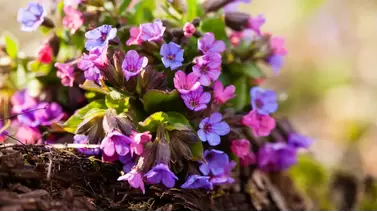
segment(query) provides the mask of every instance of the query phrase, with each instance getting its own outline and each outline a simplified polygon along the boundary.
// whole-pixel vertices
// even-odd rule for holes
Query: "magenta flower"
[[[57,73],[57,78],[58,76],[61,80],[61,83],[65,86],[73,87],[74,77],[74,68],[71,64],[67,63],[55,63],[55,67],[58,69],[56,75]]]
[[[244,139],[236,139],[238,140],[233,140],[231,143],[231,150],[236,156],[240,157],[244,157],[248,155],[250,151],[250,142],[248,140]]]
[[[275,128],[276,124],[275,119],[269,116],[270,115],[264,115],[260,114],[255,110],[251,110],[247,115],[243,117],[242,122],[242,124],[251,128],[253,133],[255,137],[262,136],[268,136],[273,129]]]
[[[37,101],[32,97],[28,95],[26,90],[19,90],[21,91],[17,91],[11,98],[12,110],[13,113],[20,113],[26,110],[34,108],[37,106]]]
[[[236,166],[236,162],[235,161],[231,161],[223,165],[224,169],[224,171],[222,174],[216,175],[211,177],[210,181],[213,185],[228,184],[234,183],[236,181],[230,176],[231,174],[231,170]]]
[[[296,153],[296,149],[285,143],[281,142],[276,142],[278,143],[267,143],[261,148],[260,149],[258,153],[258,164],[259,168],[265,171],[270,171],[274,172],[284,170],[295,164],[297,161]]]
[[[209,86],[212,80],[214,81],[218,79],[221,73],[221,56],[218,54],[213,54],[209,53],[209,54],[195,58],[194,63],[195,61],[195,65],[192,67],[193,73],[199,77],[199,82],[204,86]]]
[[[267,115],[276,112],[276,111],[278,107],[277,101],[277,97],[274,91],[272,90],[264,90],[264,89],[257,86],[250,89],[251,103],[253,109],[257,110],[258,113],[263,115]]]
[[[207,108],[207,104],[210,102],[211,98],[211,94],[208,92],[203,92],[203,87],[201,86],[196,90],[186,94],[182,94],[181,96],[184,101],[185,105],[191,110],[195,111],[199,111],[203,110]]]
[[[175,183],[175,180],[178,180],[178,177],[172,172],[171,171],[167,165],[163,163],[160,163],[152,168],[149,172],[144,175],[145,176],[148,183],[153,184],[158,184],[162,182],[167,188],[171,188],[174,187]]]
[[[139,45],[143,42],[142,41],[140,38],[140,28],[138,27],[132,27],[130,30],[130,37],[127,41],[126,44],[127,46],[134,45]]]
[[[189,37],[191,37],[196,31],[196,30],[195,26],[191,23],[187,22],[187,24],[186,22],[183,28],[184,34],[184,36]]]
[[[227,154],[222,151],[218,150],[210,149],[212,150],[205,150],[203,154],[204,162],[200,162],[202,163],[199,168],[201,172],[205,175],[213,174],[214,175],[220,175],[224,173],[225,171],[225,165],[229,163],[229,158]]]
[[[213,186],[211,182],[210,181],[210,177],[208,176],[192,175],[188,177],[185,183],[181,185],[181,188],[188,189],[198,189],[200,188],[212,190],[213,188]]]
[[[127,81],[132,77],[137,75],[146,67],[148,63],[148,59],[147,58],[143,56],[139,56],[139,55],[135,50],[131,50],[129,51],[128,51],[122,64],[122,69]]]
[[[111,40],[115,38],[117,33],[117,29],[112,27],[111,25],[103,25],[101,26],[96,28],[85,33],[86,40],[85,44],[85,48],[89,51],[94,48],[96,47],[100,47],[107,46],[110,40]]]
[[[89,51],[89,54],[85,54],[84,52],[78,64],[78,68],[84,71],[84,75],[86,79],[94,81],[98,81],[98,80],[101,75],[100,70],[98,67],[105,63],[105,61],[101,61],[104,59],[104,54],[106,54],[108,48],[105,47],[101,48],[95,48]]]
[[[100,149],[98,148],[78,148],[77,150],[84,154],[89,156],[92,155],[98,155],[100,153]],[[74,139],[73,143],[78,144],[89,144],[88,137],[84,135],[80,135],[78,134],[76,135],[75,135],[73,139]]]
[[[173,42],[168,43],[170,44],[164,44],[162,45],[160,50],[160,54],[162,57],[162,61],[166,69],[170,67],[171,70],[173,70],[181,66],[183,61],[184,61],[183,54],[184,50],[177,44]]]
[[[272,36],[270,39],[270,47],[275,55],[285,56],[287,54],[287,50],[285,48],[285,43],[284,38],[276,36]]]
[[[114,131],[110,133],[101,141],[100,147],[103,151],[104,154],[109,157],[116,155],[123,156],[127,155],[130,151],[130,145],[132,141],[129,137],[124,135],[117,131]]]
[[[248,166],[256,163],[256,157],[254,153],[253,152],[249,152],[246,156],[240,157],[239,160],[241,166]]]
[[[314,141],[310,138],[300,134],[296,133],[291,133],[288,138],[288,142],[287,143],[292,146],[296,148],[309,148],[310,146]]]
[[[73,34],[83,25],[84,21],[82,13],[78,10],[71,6],[65,6],[64,9],[65,17],[64,15],[63,22],[63,26],[69,29],[70,29],[70,33]]]
[[[46,126],[48,126],[59,121],[63,118],[64,115],[62,109],[60,105],[54,102],[50,103],[45,102],[38,104],[37,108],[42,108],[34,111],[34,116],[37,121],[38,121],[39,125]]]
[[[220,137],[221,136],[227,135],[230,131],[230,127],[229,126],[226,122],[222,121],[222,117],[221,113],[215,112],[216,113],[212,113],[210,117],[207,117],[202,120],[199,125],[198,135],[201,141],[205,142],[206,140],[211,146],[215,146],[219,144],[221,140]]]
[[[198,77],[193,73],[191,73],[187,75],[182,71],[180,70],[175,73],[174,81],[174,85],[177,90],[182,94],[186,94],[192,91],[193,91],[197,90],[200,86],[200,83],[196,80],[198,80]]]
[[[248,21],[248,28],[253,30],[257,35],[261,35],[261,31],[260,30],[261,26],[265,23],[265,19],[263,15],[261,14],[257,16],[253,18],[254,17],[250,17]]]
[[[139,36],[142,41],[150,41],[148,42],[156,41],[160,41],[162,38],[165,31],[166,27],[164,27],[161,21],[161,20],[158,19],[153,22],[154,23],[149,23],[141,24],[140,29],[140,34]]]
[[[226,47],[224,41],[220,40],[215,40],[214,34],[210,32],[208,32],[204,34],[204,35],[198,42],[198,48],[203,54],[212,53],[219,53],[219,54],[225,51]]]
[[[144,183],[142,178],[142,174],[135,168],[134,167],[131,171],[124,175],[119,177],[118,180],[119,181],[127,180],[130,185],[134,188],[140,188],[141,192],[142,190],[143,194],[145,194],[145,190]]]
[[[30,127],[25,125],[20,125],[22,126],[18,126],[17,129],[16,136],[14,136],[24,144],[36,144],[41,142],[42,136],[42,135],[38,128],[34,127]]]
[[[214,84],[214,100],[216,104],[223,104],[229,100],[235,97],[235,89],[236,89],[234,85],[230,85],[225,88],[221,82],[221,81],[215,81]]]
[[[141,133],[140,133],[133,131],[133,132],[131,136],[132,143],[131,141],[130,148],[131,156],[133,156],[133,153],[140,155],[143,153],[144,148],[144,144],[151,141],[152,140],[152,136],[148,131]]]
[[[44,21],[44,17],[46,16],[46,12],[44,8],[41,4],[33,2],[29,2],[28,7],[26,8],[20,8],[18,12],[18,16],[17,19],[20,24],[21,22],[21,30],[30,32],[31,31],[35,31]]]

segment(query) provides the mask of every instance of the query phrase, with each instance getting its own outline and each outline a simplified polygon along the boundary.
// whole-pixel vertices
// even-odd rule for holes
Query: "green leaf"
[[[159,125],[168,123],[168,117],[166,113],[162,112],[157,112],[151,115],[142,122],[139,122],[140,129],[143,131],[145,131],[156,132]]]
[[[120,93],[114,90],[107,95],[106,96],[105,100],[107,107],[116,109],[116,110],[118,114],[120,113],[127,112],[129,107],[129,98],[124,96]]]
[[[127,8],[131,2],[131,0],[123,0],[123,1],[118,10],[118,13],[121,14],[126,11]]]
[[[190,144],[189,145],[192,155],[192,160],[197,161],[201,160],[203,159],[202,154],[203,156],[203,146],[201,141],[198,141],[198,142]]]
[[[175,130],[191,130],[193,129],[189,122],[184,115],[181,114],[176,112],[168,112],[166,113],[168,118],[167,122],[168,122],[166,129],[170,131]]]
[[[201,25],[201,30],[204,32],[211,32],[215,35],[216,39],[221,40],[228,42],[228,40],[225,29],[226,29],[225,23],[223,19],[220,18],[222,17],[212,17],[204,20],[203,21]]]
[[[7,33],[4,35],[4,39],[6,51],[9,57],[13,59],[16,59],[18,54],[18,43],[16,39],[11,35]]]
[[[243,109],[248,103],[249,105],[249,95],[247,82],[247,78],[246,77],[242,77],[240,78],[234,82],[236,89],[235,94],[236,92],[236,97],[233,99],[231,101],[234,106],[235,110],[239,111]]]
[[[180,111],[184,106],[183,102],[180,97],[179,92],[176,90],[169,92],[158,90],[150,90],[143,96],[144,110],[150,113],[160,111]]]
[[[28,62],[27,66],[28,70],[29,70],[33,72],[38,73],[38,76],[44,76],[48,75],[52,67],[52,65],[50,64],[44,64],[37,60],[33,60],[33,61]]]
[[[27,82],[28,78],[26,72],[26,71],[23,65],[20,64],[17,66],[16,75],[17,76],[15,80],[16,80],[16,84],[18,88],[22,88]]]
[[[261,69],[254,63],[245,63],[243,64],[233,63],[230,65],[228,65],[228,67],[231,73],[236,74],[241,77],[245,77],[245,76],[249,78],[257,79],[263,76],[263,73]]]
[[[144,1],[140,1],[134,6],[134,10],[135,12],[133,16],[129,17],[128,22],[129,20],[129,24],[137,25],[141,23],[150,22],[152,22],[154,19],[153,13],[155,10],[156,9],[155,0],[142,0]]]
[[[103,109],[103,110],[107,109],[106,105],[104,100],[96,100],[89,103],[89,104],[84,107],[80,109],[67,120],[63,125],[64,130],[71,133],[75,133],[76,130],[79,124],[86,118],[87,118],[86,114],[90,111],[94,114],[94,112],[90,110],[95,109]]]
[[[190,22],[195,18],[197,17],[197,0],[187,0],[188,7],[187,16],[187,21]]]
[[[107,91],[106,91],[97,84],[90,80],[86,80],[83,84],[79,85],[79,87],[85,90],[94,92],[101,93],[106,95],[110,93]]]

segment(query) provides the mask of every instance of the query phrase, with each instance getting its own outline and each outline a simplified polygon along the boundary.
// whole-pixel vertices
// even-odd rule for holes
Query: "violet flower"
[[[142,41],[140,38],[140,28],[138,27],[131,27],[130,32],[130,37],[127,41],[126,44],[127,46],[134,45],[139,45],[143,42]]]
[[[207,104],[210,102],[211,98],[211,94],[208,92],[203,92],[203,88],[201,85],[199,88],[194,91],[190,91],[192,92],[186,94],[182,94],[181,96],[184,101],[185,105],[189,108],[188,109],[195,111],[199,111],[203,110],[207,108]]]
[[[221,81],[215,81],[214,83],[214,87],[213,85],[214,91],[214,102],[217,104],[223,104],[227,102],[229,100],[235,97],[235,89],[236,89],[234,85],[230,85],[225,88],[221,82]]]
[[[276,142],[278,143],[267,143],[261,148],[260,149],[258,153],[258,164],[259,168],[265,171],[272,171],[274,172],[284,170],[295,164],[297,161],[296,153],[296,149],[293,147],[285,143],[281,142]]]
[[[213,188],[213,186],[211,182],[210,181],[210,177],[208,176],[192,175],[188,177],[185,183],[181,185],[181,188],[188,189],[198,189],[200,188],[212,190]]]
[[[209,86],[212,80],[214,81],[218,79],[221,73],[221,65],[222,61],[221,60],[221,56],[218,54],[214,54],[210,53],[200,57],[196,57],[194,61],[195,65],[192,67],[193,73],[199,77],[199,82],[204,86]]]
[[[198,80],[198,76],[197,76],[193,73],[191,73],[187,75],[182,71],[180,70],[176,72],[174,78],[174,87],[182,94],[186,94],[192,91],[193,91],[197,90],[200,86],[200,83],[196,80]]]
[[[186,37],[190,37],[196,32],[196,28],[195,27],[192,23],[189,22],[185,23],[185,24],[183,28],[185,38]]]
[[[62,109],[60,105],[54,102],[50,103],[45,102],[38,104],[37,108],[42,108],[35,111],[34,112],[35,119],[37,119],[41,126],[48,126],[59,121],[63,118],[64,115]]]
[[[110,133],[101,141],[100,147],[103,151],[104,154],[109,157],[116,155],[123,156],[127,155],[130,151],[130,145],[132,141],[129,137],[124,135],[117,131],[114,131]]]
[[[73,34],[83,25],[84,21],[82,13],[78,10],[71,6],[65,6],[64,8],[64,12],[65,14],[63,20],[63,26],[70,30],[70,33]]]
[[[100,149],[98,148],[77,148],[78,151],[84,154],[89,156],[92,155],[98,155],[100,153]],[[76,135],[75,135],[73,139],[74,139],[73,143],[78,144],[87,144],[89,143],[88,138],[87,136],[78,134]]]
[[[236,139],[238,140],[233,140],[231,143],[231,151],[238,157],[244,157],[248,155],[250,151],[250,142],[246,139]]]
[[[259,114],[256,110],[251,110],[248,114],[244,116],[242,120],[242,124],[251,128],[253,133],[255,137],[264,136],[268,136],[273,129],[275,128],[276,124],[275,119],[271,117],[268,115],[263,115]]]
[[[272,90],[265,90],[262,88],[258,87],[254,87],[250,89],[251,102],[252,108],[256,110],[259,114],[263,115],[267,115],[276,112],[276,111],[278,107],[277,101],[277,97],[274,91]]]
[[[167,188],[171,188],[174,187],[175,183],[175,180],[178,180],[178,177],[172,172],[171,171],[167,165],[163,163],[161,163],[159,164],[154,166],[149,172],[144,175],[145,176],[148,183],[153,184],[158,184],[162,182]]]
[[[132,169],[136,164],[134,160],[134,158],[132,158],[129,154],[124,156],[119,156],[118,159],[123,165],[123,171],[126,173],[130,172]]]
[[[71,64],[67,63],[55,63],[55,67],[58,69],[56,75],[57,73],[57,77],[61,79],[61,83],[65,86],[73,87],[74,77],[74,68]]]
[[[236,162],[234,161],[230,161],[229,163],[225,164],[223,164],[224,168],[224,172],[222,174],[214,176],[211,177],[210,182],[214,185],[227,184],[231,184],[235,182],[235,180],[230,176],[231,174],[231,170],[236,166]]]
[[[28,95],[26,90],[19,90],[21,91],[17,91],[11,98],[12,110],[13,113],[20,113],[24,111],[29,109],[34,108],[37,106],[37,102],[34,98],[29,95]]]
[[[28,7],[26,8],[20,8],[18,12],[18,16],[17,19],[20,24],[21,22],[21,30],[30,32],[31,31],[35,31],[44,21],[44,17],[46,16],[46,12],[44,8],[41,4],[34,2],[29,2]]]
[[[145,194],[145,190],[144,183],[142,178],[142,174],[135,168],[134,167],[131,171],[124,175],[119,177],[118,180],[119,181],[127,180],[130,185],[134,188],[140,188],[141,192],[142,190],[143,194]]]
[[[137,75],[146,67],[148,63],[148,59],[147,58],[143,56],[139,56],[139,55],[135,50],[131,50],[129,51],[128,51],[122,64],[122,69],[127,81],[132,77]]]
[[[217,53],[219,54],[225,51],[226,47],[224,41],[220,40],[215,40],[215,37],[213,33],[209,32],[208,32],[204,34],[204,35],[198,42],[198,48],[203,54],[212,53]]]
[[[271,66],[272,70],[275,75],[278,75],[284,63],[284,56],[278,55],[271,55],[273,56],[269,56],[266,60],[267,63]]]
[[[156,41],[160,41],[162,38],[165,31],[166,27],[164,27],[161,21],[161,20],[158,19],[153,22],[154,23],[149,23],[141,24],[140,27],[140,34],[139,36],[142,41],[150,41],[148,42]]]
[[[94,81],[98,81],[99,78],[101,74],[99,69],[96,65],[101,58],[102,51],[104,51],[107,49],[105,48],[93,48],[93,49],[89,51],[89,54],[85,54],[85,52],[82,56],[81,59],[78,64],[78,68],[84,71],[84,75],[86,79]]]
[[[310,138],[306,136],[296,133],[291,133],[288,138],[288,144],[296,148],[309,148],[310,146],[314,141]]]
[[[140,133],[133,131],[131,137],[132,143],[131,141],[130,148],[131,156],[133,156],[133,152],[134,153],[141,156],[144,150],[144,145],[152,140],[152,136],[148,131],[141,133]]]
[[[103,25],[101,26],[96,28],[85,33],[85,38],[86,36],[87,40],[85,43],[85,48],[89,51],[94,48],[96,47],[100,47],[107,46],[109,42],[109,41],[115,38],[117,33],[117,29],[112,27],[111,25]]]
[[[210,117],[207,117],[202,120],[199,125],[200,128],[197,133],[201,141],[205,142],[206,140],[211,146],[215,146],[219,144],[221,140],[220,137],[221,136],[227,135],[230,131],[230,127],[229,126],[226,122],[222,121],[222,117],[221,113],[215,112],[216,113],[212,113]]]
[[[225,165],[229,163],[229,158],[227,154],[222,151],[213,149],[208,150],[204,151],[203,156],[205,162],[200,162],[202,163],[199,168],[201,172],[205,175],[209,175],[210,173],[213,175],[220,175],[224,173],[225,169]]]
[[[261,31],[260,30],[261,26],[265,23],[265,19],[263,15],[261,14],[257,16],[253,18],[254,17],[250,17],[248,21],[248,28],[254,31],[257,35],[261,35]]]
[[[184,61],[183,54],[184,50],[177,44],[173,42],[169,42],[171,43],[161,45],[160,54],[162,57],[162,61],[166,69],[170,67],[171,70],[173,70],[181,66],[182,66],[182,62]]]

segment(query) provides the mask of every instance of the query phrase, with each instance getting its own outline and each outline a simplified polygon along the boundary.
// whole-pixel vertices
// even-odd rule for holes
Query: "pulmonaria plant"
[[[26,68],[29,74],[26,85],[23,81],[12,84],[21,86],[13,95],[9,112],[13,118],[11,128],[17,129],[16,138],[24,144],[45,143],[53,144],[63,133],[53,133],[60,127],[71,134],[72,142],[82,154],[100,158],[105,162],[122,164],[123,174],[117,179],[145,193],[151,184],[168,188],[197,189],[212,190],[235,182],[236,170],[241,166],[256,167],[267,172],[285,170],[295,163],[299,148],[309,148],[313,141],[291,129],[285,130],[274,114],[278,109],[278,96],[274,91],[256,86],[262,83],[265,78],[259,63],[268,64],[277,75],[287,54],[284,39],[264,32],[262,27],[266,21],[263,15],[250,15],[237,11],[237,5],[251,0],[226,1],[208,0],[202,2],[188,1],[191,10],[177,10],[174,1],[164,4],[166,14],[160,14],[160,19],[155,18],[154,0],[122,1],[123,11],[118,11],[118,1],[96,2],[77,0],[64,0],[63,4],[57,5],[59,22],[55,24],[48,17],[51,10],[38,3],[31,3],[25,8],[19,9],[18,18],[22,31],[34,31],[43,25],[43,31],[51,31],[49,39],[41,47],[36,58],[20,58],[16,55],[9,55],[17,66],[13,71],[17,74]],[[0,141],[5,140],[7,131],[1,122]],[[39,86],[30,86],[30,81]],[[254,142],[260,139],[266,142]]]

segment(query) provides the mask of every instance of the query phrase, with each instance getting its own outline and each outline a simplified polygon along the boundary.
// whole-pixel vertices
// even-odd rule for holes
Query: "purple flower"
[[[193,73],[191,73],[187,75],[182,71],[180,70],[175,73],[174,81],[174,85],[177,90],[182,94],[186,94],[192,91],[194,91],[200,87],[200,83],[196,80],[198,80],[198,77]]]
[[[238,9],[239,4],[242,2],[246,3],[250,3],[252,1],[250,0],[232,0],[231,2],[224,7],[224,11],[225,13],[230,12],[237,11]]]
[[[212,190],[213,188],[213,186],[211,182],[210,181],[210,177],[208,176],[192,175],[190,176],[189,176],[185,183],[181,185],[181,188],[190,189],[198,189],[200,188]]]
[[[194,63],[195,61],[195,64],[192,69],[193,69],[193,73],[199,77],[200,77],[199,82],[204,86],[209,86],[212,79],[213,81],[217,80],[221,73],[221,56],[218,54],[212,54],[210,53],[203,56],[195,58]]]
[[[109,41],[115,38],[117,33],[117,29],[112,27],[111,25],[103,25],[101,26],[96,28],[85,33],[85,38],[86,36],[87,40],[85,43],[85,48],[89,51],[94,48],[96,47],[100,47],[107,46],[109,42]]]
[[[177,44],[173,42],[168,43],[170,44],[164,44],[162,45],[160,50],[160,54],[162,57],[162,61],[166,69],[170,67],[171,70],[173,70],[181,66],[183,61],[184,61],[183,54],[184,50]]]
[[[12,112],[16,113],[20,113],[24,111],[29,109],[34,108],[37,106],[37,101],[32,97],[28,95],[26,90],[20,90],[22,91],[17,91],[11,98],[12,108]]]
[[[236,162],[234,161],[230,161],[229,163],[225,164],[223,164],[224,168],[224,172],[222,174],[211,177],[211,179],[210,180],[213,185],[226,184],[230,184],[235,182],[235,181],[231,176],[230,178],[231,170],[236,166]]]
[[[181,96],[184,101],[185,105],[191,110],[195,111],[199,111],[203,110],[207,108],[207,104],[210,102],[211,98],[211,94],[208,92],[203,92],[203,88],[201,85],[198,89],[187,94],[182,94]]]
[[[225,51],[226,46],[223,40],[215,40],[214,34],[210,32],[208,32],[204,34],[204,35],[198,42],[198,48],[203,54],[212,53],[219,53],[219,54]]]
[[[285,143],[281,142],[276,142],[278,143],[267,143],[259,150],[258,155],[258,164],[259,168],[265,171],[280,171],[288,168],[297,162],[296,153],[296,149],[293,147]]]
[[[219,144],[221,140],[219,136],[224,136],[230,132],[230,128],[228,124],[226,122],[222,121],[222,116],[220,113],[216,112],[212,113],[210,117],[207,117],[202,120],[199,125],[200,129],[197,133],[201,141],[205,142],[206,140],[211,146],[215,146]]]
[[[77,150],[86,155],[98,155],[100,153],[100,149],[98,148],[78,148]],[[74,136],[74,142],[72,143],[79,144],[87,144],[89,143],[88,138],[87,136],[78,134]]]
[[[209,175],[210,173],[216,176],[216,175],[220,175],[224,173],[225,171],[225,167],[229,162],[229,158],[227,154],[222,151],[218,150],[210,149],[212,150],[207,150],[203,153],[203,157],[205,161],[206,162],[200,162],[202,163],[199,168],[201,172],[205,175]]]
[[[135,131],[133,131],[131,137],[132,142],[130,145],[131,156],[133,156],[133,152],[134,153],[141,156],[144,151],[144,145],[152,140],[152,136],[149,131],[143,132],[144,133],[139,133]]]
[[[267,63],[271,66],[272,70],[276,76],[277,75],[278,75],[284,63],[284,56],[278,55],[271,55],[273,56],[269,56],[266,60]]]
[[[64,115],[62,109],[60,105],[54,102],[50,103],[45,102],[38,104],[37,108],[41,108],[42,109],[35,110],[34,113],[35,119],[43,126],[48,126],[59,121],[63,118]]]
[[[148,59],[146,57],[140,56],[139,55],[135,50],[132,50],[128,51],[122,64],[122,69],[127,81],[132,77],[137,75],[146,67],[148,63]]]
[[[78,68],[84,71],[85,78],[89,80],[95,81],[99,81],[98,80],[100,76],[100,70],[98,69],[96,65],[96,61],[101,60],[101,57],[102,51],[106,51],[106,48],[93,48],[93,49],[89,51],[89,55],[84,53],[79,63],[78,64]]]
[[[123,156],[127,155],[130,151],[130,143],[133,141],[129,137],[124,135],[117,131],[114,131],[110,133],[102,140],[100,147],[103,151],[103,152],[107,157],[111,157],[115,155]]]
[[[261,35],[260,29],[263,24],[265,23],[265,19],[263,15],[261,14],[254,18],[252,17],[249,18],[248,23],[248,28],[254,31],[257,35]]]
[[[314,141],[310,138],[300,134],[296,133],[291,133],[288,138],[288,144],[296,148],[309,148],[310,146]]]
[[[136,165],[134,159],[130,154],[128,154],[124,156],[119,156],[118,159],[123,165],[123,171],[126,173],[130,172],[135,165]]]
[[[55,67],[58,69],[56,74],[58,78],[62,79],[61,80],[61,83],[65,86],[73,87],[74,77],[74,67],[68,63],[55,63]]]
[[[253,87],[250,91],[251,100],[251,104],[253,109],[257,110],[258,113],[262,115],[267,115],[276,112],[276,111],[278,107],[277,101],[277,97],[274,91],[270,90],[264,90],[263,88],[257,87]]]
[[[140,27],[140,33],[139,38],[143,41],[150,41],[148,42],[156,41],[160,41],[162,38],[165,31],[166,27],[163,26],[161,21],[158,19],[153,22],[154,23],[149,23],[141,24]]]
[[[144,195],[145,191],[144,182],[143,183],[142,174],[135,168],[134,167],[131,171],[124,175],[119,177],[118,180],[118,181],[127,180],[130,185],[134,188],[140,188]]]
[[[175,183],[175,180],[178,180],[178,178],[169,168],[166,164],[160,163],[152,168],[149,172],[144,175],[146,178],[148,183],[153,184],[157,184],[161,182],[168,188],[170,188],[174,187]]]
[[[46,16],[46,12],[42,5],[38,3],[32,2],[30,2],[27,8],[20,8],[18,13],[18,17],[17,18],[19,23],[21,23],[21,30],[24,31],[33,31],[37,29],[44,21],[44,17]]]
[[[21,114],[17,116],[19,122],[27,126],[32,127],[36,127],[40,125],[40,120],[37,119],[34,114],[35,111],[31,110],[32,111],[26,111]]]

